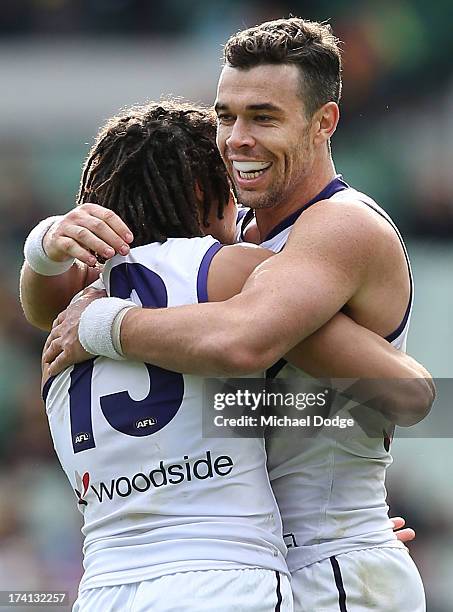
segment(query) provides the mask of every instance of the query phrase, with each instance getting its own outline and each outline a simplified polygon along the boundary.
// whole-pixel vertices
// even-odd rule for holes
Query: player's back
[[[286,572],[280,517],[268,479],[263,439],[202,438],[203,378],[171,372],[148,364],[133,362],[118,362],[99,357],[67,369],[46,385],[46,407],[56,452],[78,498],[78,505],[84,516],[84,559],[85,573],[82,583],[85,588],[140,581],[179,571],[257,567]],[[145,307],[168,307],[207,301],[207,276],[211,260],[221,245],[211,237],[188,239],[174,239],[133,249],[127,257],[116,257],[106,264],[103,275],[107,293],[112,296],[128,298]]]

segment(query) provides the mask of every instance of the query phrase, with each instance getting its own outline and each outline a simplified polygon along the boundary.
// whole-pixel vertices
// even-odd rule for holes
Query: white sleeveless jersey
[[[316,437],[301,439],[296,432],[270,438],[267,442],[268,467],[272,485],[280,509],[288,552],[287,561],[290,573],[339,553],[378,546],[403,547],[401,543],[397,541],[388,518],[388,507],[386,503],[385,473],[392,460],[389,449],[392,432],[384,432],[381,438],[368,438],[357,424],[352,428],[325,428]],[[273,230],[262,246],[277,252],[282,250],[293,225],[301,213],[312,204],[327,199],[363,202],[389,221],[397,232],[407,256],[400,234],[387,214],[369,197],[351,188],[338,177],[314,199]],[[407,258],[411,287],[411,299],[401,325],[386,339],[398,349],[404,350],[412,305],[412,278]],[[289,379],[308,375],[282,360],[272,368],[273,376]],[[357,404],[350,402],[337,414],[342,418],[350,417],[349,411]],[[374,418],[381,419],[377,412]]]
[[[203,378],[175,373],[143,363],[114,361],[99,357],[68,369],[45,384],[44,393],[50,428],[56,452],[78,499],[78,506],[84,516],[84,574],[80,587],[87,588],[137,582],[181,571],[257,567],[287,572],[280,516],[268,478],[263,439],[202,438],[202,418]],[[126,298],[146,307],[165,307],[207,301],[207,274],[211,260],[221,245],[211,237],[187,239],[173,239],[132,249],[127,257],[116,256],[105,265],[104,282],[109,295]]]

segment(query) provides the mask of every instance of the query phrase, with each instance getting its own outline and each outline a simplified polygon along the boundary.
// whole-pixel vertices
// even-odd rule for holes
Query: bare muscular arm
[[[373,267],[379,253],[391,248],[386,244],[388,225],[381,226],[369,215],[353,209],[333,207],[327,213],[330,224],[326,224],[326,209],[313,208],[311,218],[294,227],[284,251],[260,264],[245,283],[240,294],[223,303],[148,313],[132,310],[124,318],[122,330],[122,347],[129,358],[146,359],[163,367],[203,374],[243,374],[267,368],[285,354],[296,365],[315,377],[393,379],[389,418],[401,425],[413,424],[425,416],[434,399],[434,389],[428,372],[412,358],[397,351],[388,342],[341,314],[337,314],[346,304],[351,311],[366,298],[368,276],[380,272]]]
[[[310,335],[328,321],[348,303],[359,298],[373,264],[374,255],[379,246],[380,228],[375,226],[370,217],[354,210],[349,215],[347,208],[340,212],[338,206],[327,212],[318,205],[307,212],[302,224],[300,219],[294,227],[284,251],[267,260],[254,270],[240,294],[222,303],[213,303],[162,310],[130,311],[123,320],[121,340],[126,355],[131,359],[146,360],[166,368],[193,373],[242,374],[266,369],[302,340]]]
[[[42,276],[33,271],[25,261],[21,271],[20,282],[20,296],[22,308],[27,319],[32,325],[46,331],[51,329],[53,321],[62,310],[66,308],[74,295],[97,279],[99,275],[99,269],[91,268],[79,262],[74,263],[72,267],[65,273],[57,276]]]
[[[373,332],[359,325],[342,313],[338,313],[329,322],[286,354],[284,359],[316,378],[331,378],[333,386],[347,384],[349,396],[381,411],[392,423],[402,426],[410,426],[420,421],[428,414],[435,397],[435,388],[429,372],[413,358],[401,351],[397,350],[388,342]]]
[[[392,402],[390,417],[396,422],[407,425],[416,422],[426,414],[433,401],[434,393],[428,372],[413,359],[396,350],[387,342],[372,332],[360,326],[340,312],[319,330],[311,335],[288,353],[287,359],[315,377],[399,379],[413,380],[412,384],[394,385],[394,392],[388,389]],[[210,325],[217,322],[209,317],[215,311],[221,318],[225,308],[240,296],[224,302],[162,310],[132,309],[125,318],[131,321],[122,334],[123,348],[129,358],[148,362],[181,372],[207,375],[244,373],[244,363],[225,361],[223,355],[211,361],[202,359],[204,353],[198,354],[194,363],[189,356],[196,353],[197,347],[189,351],[186,342],[192,342],[192,319],[184,315],[178,325],[181,313],[199,314],[199,336],[193,342],[200,342],[206,351],[205,336],[210,336]],[[261,276],[263,268],[267,266],[266,274],[273,272],[270,264],[280,256],[269,258],[270,253],[258,248],[249,248],[236,245],[223,248],[213,259],[208,278],[208,291],[210,300],[223,300],[240,291],[251,271],[260,264],[252,276]],[[68,342],[67,335],[74,334],[80,313],[68,325],[64,320],[57,326],[49,340],[47,359],[52,362],[52,375],[71,363],[86,358],[87,354],[75,355],[67,347],[74,347],[74,338]],[[223,333],[213,351],[214,356],[228,345],[230,335],[236,337],[235,329],[227,327],[229,320],[227,315],[216,325]],[[271,302],[266,312],[265,323],[270,327],[286,314]],[[240,310],[237,317],[246,319],[251,327],[259,322],[255,311]],[[166,314],[175,314],[176,328],[166,327]],[[284,354],[281,348],[272,353],[270,365]],[[152,321],[160,319],[163,314],[162,327]],[[254,363],[247,371],[259,371]],[[267,328],[260,327],[264,335]],[[293,343],[293,339],[285,342]]]
[[[97,253],[105,259],[112,257],[117,252],[127,253],[133,237],[127,227],[119,217],[112,211],[95,204],[84,204],[75,208],[65,215],[50,228],[43,240],[44,250],[50,259],[57,262],[76,258],[76,262],[66,273],[55,276],[43,276],[34,272],[25,261],[21,272],[20,283],[21,304],[27,319],[32,325],[45,330],[50,330],[54,319],[69,303],[73,296],[90,284],[99,276],[99,271],[94,267],[97,261],[93,253]]]

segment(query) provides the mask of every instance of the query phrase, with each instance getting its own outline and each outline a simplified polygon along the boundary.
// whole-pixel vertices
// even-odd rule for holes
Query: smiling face
[[[241,69],[225,66],[222,71],[217,92],[216,109],[218,120],[217,144],[235,186],[238,199],[242,204],[258,209],[280,206],[288,210],[304,203],[304,186],[311,172],[314,163],[315,151],[311,133],[312,121],[306,116],[303,102],[300,95],[300,71],[294,64],[265,64],[246,69]]]

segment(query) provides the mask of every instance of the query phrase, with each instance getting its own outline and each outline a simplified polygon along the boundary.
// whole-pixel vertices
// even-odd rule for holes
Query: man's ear
[[[337,127],[339,119],[339,106],[334,102],[328,102],[315,112],[313,119],[314,133],[313,140],[315,144],[321,144],[330,140]]]

